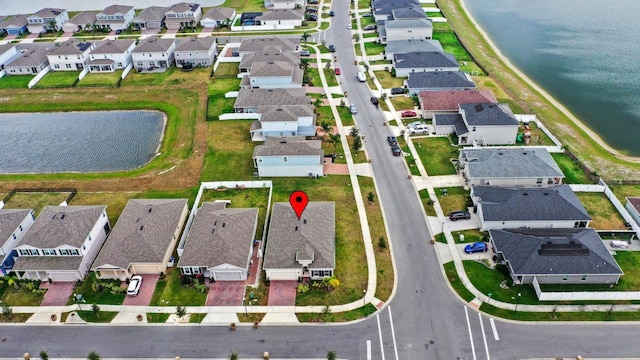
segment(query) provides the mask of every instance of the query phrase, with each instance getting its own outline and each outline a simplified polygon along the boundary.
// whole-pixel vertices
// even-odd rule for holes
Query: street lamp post
[[[517,310],[519,303],[521,295],[521,293],[518,293],[517,296],[515,310],[516,314],[517,312]]]
[[[246,301],[246,297],[243,297],[243,302],[245,310],[245,315],[248,316],[247,306]]]
[[[366,305],[366,294],[367,290],[365,290],[367,289],[363,290],[363,307],[367,306]]]

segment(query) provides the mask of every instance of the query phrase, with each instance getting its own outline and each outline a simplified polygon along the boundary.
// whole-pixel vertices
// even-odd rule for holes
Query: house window
[[[198,267],[193,267],[192,269],[192,273],[195,274],[200,274],[201,272],[200,268]]]
[[[56,254],[56,253],[55,249],[43,249],[42,251],[42,255],[47,256],[55,256]]]
[[[20,232],[21,231],[23,231],[23,229],[22,225],[19,225]]]
[[[66,68],[69,69],[71,69],[71,64],[66,64]]]
[[[142,67],[143,65],[143,63],[139,61],[137,64],[137,66]]]
[[[187,267],[183,267],[182,269],[182,273],[185,275],[191,275],[191,268]]]
[[[28,249],[20,249],[19,252],[20,256],[28,256],[29,254],[29,253]]]
[[[16,233],[12,234],[13,240],[16,240],[17,238],[15,234]]]
[[[574,224],[574,228],[585,228],[587,226],[587,222],[585,221],[578,221],[580,222],[575,222]]]
[[[286,163],[288,162],[288,157],[284,156],[286,157],[283,157],[283,162]]]
[[[536,181],[536,184],[542,184],[543,180],[542,178],[538,178]]]
[[[89,242],[90,241],[92,241],[92,238],[90,234],[88,237]]]
[[[60,65],[59,64],[55,64],[54,67],[55,69],[59,69],[60,67]]]
[[[67,249],[60,249],[58,250],[60,255],[63,256],[68,256],[69,254],[69,250]]]
[[[587,277],[587,275],[582,275],[582,276],[581,280],[584,281],[586,281]]]
[[[74,256],[78,256],[79,255],[79,251],[76,249],[71,249],[69,250],[70,254],[70,255]]]
[[[36,249],[20,249],[19,253],[23,256],[36,256],[40,255],[38,250]]]

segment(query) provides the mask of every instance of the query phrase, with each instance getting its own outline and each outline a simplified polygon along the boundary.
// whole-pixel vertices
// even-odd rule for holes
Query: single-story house
[[[194,221],[189,230],[188,236],[178,265],[182,275],[198,275],[206,277],[213,281],[245,281],[249,274],[249,268],[254,247],[254,243],[258,220],[258,208],[225,208],[226,202],[205,202],[197,211]]]
[[[313,103],[311,98],[307,96],[305,90],[301,88],[293,88],[279,89],[276,88],[272,89],[240,89],[234,105],[235,112],[240,113],[254,113],[258,112],[261,106],[270,105],[279,105],[283,106],[288,105],[307,105]]]
[[[113,72],[117,70],[124,69],[132,63],[132,52],[136,45],[134,39],[124,39],[120,40],[108,40],[98,43],[94,50],[89,54],[89,58],[87,62],[87,66],[91,72]]]
[[[459,64],[453,55],[449,53],[438,51],[432,51],[428,52],[414,52],[399,54],[395,54],[393,58],[393,63],[396,73],[396,77],[405,77],[416,72],[455,71],[459,71]]]
[[[13,16],[5,18],[0,24],[0,32],[3,32],[9,35],[20,35],[28,32],[28,19],[29,15],[25,14],[18,14]]]
[[[439,71],[437,72],[422,72],[410,73],[406,83],[411,95],[413,96],[423,91],[466,90],[475,89],[476,85],[470,75],[464,72],[458,71]]]
[[[640,197],[626,197],[627,202],[626,203],[625,207],[629,213],[636,223],[638,225],[640,225]]]
[[[591,220],[590,216],[569,185],[559,185],[554,187],[544,188],[514,188],[490,186],[472,186],[470,195],[481,223],[481,230],[525,227],[530,228],[583,228],[588,227]]]
[[[98,11],[83,11],[78,13],[72,17],[66,22],[62,26],[62,31],[69,33],[81,31],[86,30],[92,30],[94,25],[97,20]]]
[[[96,19],[95,27],[104,29],[117,30],[122,30],[127,29],[129,25],[135,16],[135,10],[133,6],[123,5],[112,5],[107,7],[96,15]]]
[[[5,64],[9,62],[16,57],[17,57],[18,52],[15,45],[11,43],[6,43],[4,44],[0,44],[0,70],[4,69]]]
[[[53,43],[40,43],[38,44],[32,44],[28,47],[18,49],[20,56],[15,56],[6,63],[5,68],[8,75],[33,75],[37,74],[42,70],[49,66],[49,63],[47,55],[53,47]]]
[[[459,104],[459,114],[455,115],[444,114],[442,115],[438,114],[433,116],[433,124],[436,134],[440,135],[455,134],[458,139],[458,145],[474,144],[475,145],[495,145],[514,144],[520,124],[512,112],[507,104],[499,103],[469,103],[465,104]]]
[[[82,71],[89,56],[89,54],[95,47],[95,43],[91,42],[83,42],[71,37],[70,39],[52,49],[47,55],[51,69],[54,71]]]
[[[66,9],[52,8],[44,8],[27,18],[29,33],[36,34],[44,33],[48,31],[59,31],[69,19],[68,13]]]
[[[241,89],[275,89],[302,88],[303,76],[304,70],[299,67],[294,65],[287,61],[257,61],[252,64],[249,74],[243,77],[240,86]]]
[[[433,25],[431,20],[426,18],[422,19],[392,20],[385,21],[385,36],[381,36],[381,42],[385,43],[389,41],[415,39],[431,39],[433,34]]]
[[[202,16],[202,9],[200,4],[182,2],[171,5],[165,14],[165,26],[169,29],[179,29],[189,27],[195,27],[199,22]]]
[[[315,126],[316,124],[315,119],[314,106],[310,104],[305,105],[289,105],[281,106],[275,105],[263,106],[259,108],[259,120],[252,122],[250,133],[253,141],[263,141],[267,137],[274,136],[278,137],[301,136],[316,136]]]
[[[393,59],[395,54],[403,54],[415,52],[434,52],[432,51],[444,52],[441,44],[438,40],[424,39],[408,39],[406,40],[402,40],[388,41],[384,50],[385,59]]]
[[[223,25],[231,25],[231,23],[236,16],[236,8],[218,7],[212,7],[207,10],[205,14],[201,17],[200,23],[203,28],[217,28]]]
[[[131,22],[133,26],[138,28],[142,30],[151,29],[163,29],[165,22],[166,13],[169,9],[168,7],[160,6],[151,6],[142,10],[137,16],[133,18]]]
[[[320,140],[305,140],[305,136],[277,137],[272,136],[266,138],[264,144],[256,146],[253,153],[253,161],[259,177],[316,177],[323,176],[323,165],[324,151],[321,147],[322,144]]]
[[[268,9],[292,9],[301,8],[305,6],[306,0],[264,0],[264,7]]]
[[[468,103],[497,103],[497,100],[490,89],[478,89],[476,90],[457,90],[435,91],[422,91],[418,93],[418,96],[423,117],[427,119],[432,119],[434,114],[459,114],[459,104]]]
[[[251,70],[252,65],[257,62],[261,62],[265,63],[272,62],[282,61],[290,63],[292,66],[299,67],[300,63],[300,58],[298,54],[293,52],[262,52],[264,53],[248,54],[243,56],[239,64],[238,70],[240,74],[248,74]]]
[[[82,280],[88,272],[111,229],[105,206],[47,206],[42,211],[16,248],[18,255],[12,271],[20,279],[59,281],[75,281]]]
[[[266,38],[262,37],[260,38],[252,38],[243,40],[238,50],[238,54],[241,58],[248,54],[263,53],[268,52],[272,53],[277,52],[298,52],[300,47],[300,38],[282,38],[278,37]]]
[[[299,219],[288,202],[278,202],[274,204],[270,223],[263,264],[267,280],[296,280],[304,278],[309,278],[313,280],[321,280],[335,275],[335,202],[309,202]]]
[[[165,273],[188,214],[187,199],[130,199],[126,205],[113,229],[93,264],[92,271],[96,272],[97,278],[108,279],[119,279],[123,281],[134,275],[157,274]]]
[[[174,51],[176,46],[175,39],[164,39],[156,36],[152,36],[142,40],[138,44],[131,53],[134,68],[139,72],[164,72],[170,66],[172,66],[174,59]]]
[[[208,67],[212,65],[217,55],[217,43],[215,38],[210,36],[204,37],[194,37],[178,40],[174,51],[176,66],[179,68]]]
[[[482,147],[461,149],[458,161],[458,166],[468,185],[473,186],[498,186],[521,187],[548,187],[561,184],[565,176],[555,161],[544,147],[510,148],[498,148]]]
[[[260,25],[265,26],[273,26],[274,29],[287,26],[301,26],[304,18],[304,11],[301,9],[275,9],[271,10],[264,11],[260,16],[258,16],[254,19],[259,22]]]
[[[531,284],[536,279],[539,284],[616,284],[623,273],[620,267],[612,256],[595,230],[590,228],[565,228],[563,229],[510,229],[490,230],[490,240],[499,261],[506,265],[513,280],[518,284]]]
[[[16,246],[35,221],[35,212],[31,209],[0,209],[0,276],[6,276],[13,266],[15,257],[11,254]]]

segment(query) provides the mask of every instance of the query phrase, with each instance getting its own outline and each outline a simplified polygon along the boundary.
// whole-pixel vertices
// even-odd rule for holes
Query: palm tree
[[[329,136],[328,142],[333,144],[334,146],[334,155],[337,151],[337,144],[341,141],[340,134],[336,134],[330,133]]]
[[[310,37],[310,33],[309,35],[307,31],[304,31],[302,35],[302,39],[304,42],[305,47],[307,45],[307,41]]]

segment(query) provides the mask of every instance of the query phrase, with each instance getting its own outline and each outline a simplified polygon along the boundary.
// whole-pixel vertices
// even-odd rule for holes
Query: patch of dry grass
[[[612,203],[608,200],[604,193],[598,193],[576,192],[576,195],[587,211],[592,218],[589,226],[598,230],[625,230],[624,220],[616,210]]]
[[[33,193],[30,192],[26,193],[15,193],[5,205],[5,209],[33,209],[37,217],[45,206],[58,206],[67,199],[70,193],[53,193],[35,192]]]

